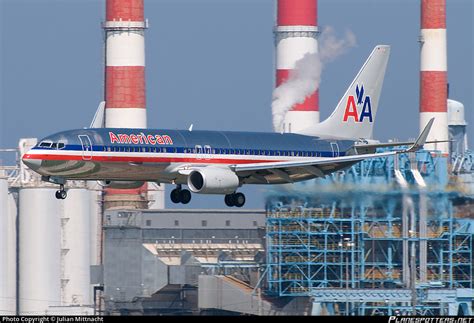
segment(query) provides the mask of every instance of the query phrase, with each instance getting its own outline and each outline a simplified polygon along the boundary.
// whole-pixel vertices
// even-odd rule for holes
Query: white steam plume
[[[319,53],[308,53],[295,63],[295,67],[290,73],[288,79],[273,91],[272,103],[273,125],[275,132],[283,132],[283,123],[286,113],[296,104],[304,102],[306,98],[318,89],[321,79],[321,74],[324,64],[332,61],[344,53],[351,47],[355,46],[356,42],[356,36],[350,31],[346,31],[344,38],[340,39],[336,37],[333,27],[325,27],[322,32],[318,40],[319,49]]]

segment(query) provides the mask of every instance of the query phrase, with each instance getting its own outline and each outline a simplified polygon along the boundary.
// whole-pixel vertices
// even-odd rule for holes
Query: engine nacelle
[[[102,181],[97,181],[97,182],[100,186],[115,189],[132,189],[139,188],[145,183],[142,181],[120,181],[100,180]]]
[[[201,169],[192,171],[189,175],[187,181],[188,186],[192,192],[206,194],[229,194],[234,193],[239,186],[239,178],[234,172],[229,169],[213,167],[206,167]]]

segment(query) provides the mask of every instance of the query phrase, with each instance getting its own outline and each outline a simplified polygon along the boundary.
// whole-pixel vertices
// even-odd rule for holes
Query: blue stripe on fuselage
[[[333,157],[333,152],[319,151],[274,150],[252,150],[248,149],[211,148],[211,153],[199,152],[195,151],[195,147],[177,147],[173,146],[165,147],[164,146],[152,147],[145,145],[120,145],[98,146],[93,146],[92,152],[121,152],[144,153],[166,153],[189,154],[221,155],[255,156],[290,157]],[[60,151],[75,151],[82,152],[83,149],[81,145],[67,145]],[[58,149],[39,147],[34,147],[33,150],[56,150]],[[345,156],[346,152],[340,152],[338,156]],[[142,151],[144,147],[146,151]],[[239,153],[235,152],[239,149]]]

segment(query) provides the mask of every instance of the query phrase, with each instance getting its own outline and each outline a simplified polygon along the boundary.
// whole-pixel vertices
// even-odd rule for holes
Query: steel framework
[[[284,188],[269,195],[267,202],[267,288],[269,293],[285,296],[311,296],[327,305],[327,310],[348,315],[412,313],[453,314],[453,302],[462,302],[448,293],[433,301],[426,296],[433,290],[446,290],[469,289],[474,297],[472,273],[473,267],[472,243],[474,230],[474,221],[460,221],[454,217],[453,199],[459,198],[459,190],[450,185],[447,158],[432,152],[422,151],[415,154],[403,154],[396,156],[365,161],[325,179],[292,186],[292,194]],[[379,299],[367,297],[368,291],[380,290]],[[316,296],[338,290],[337,298]],[[360,300],[353,300],[354,290],[365,291],[359,294]]]

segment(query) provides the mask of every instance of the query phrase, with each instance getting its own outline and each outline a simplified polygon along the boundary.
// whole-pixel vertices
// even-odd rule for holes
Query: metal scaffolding
[[[295,186],[291,195],[283,189],[268,196],[267,223],[267,292],[281,296],[312,296],[315,301],[324,303],[328,312],[350,315],[426,313],[431,314],[454,313],[453,302],[462,302],[452,297],[452,292],[467,289],[471,302],[474,297],[472,272],[473,268],[472,242],[474,230],[472,221],[458,221],[454,216],[453,199],[460,197],[455,188],[446,189],[449,179],[446,158],[431,152],[422,151],[415,154],[404,154],[393,157],[374,159],[362,162],[343,172],[336,173],[329,178]],[[446,292],[436,299],[430,298],[434,291]],[[366,296],[378,290],[378,297]]]

